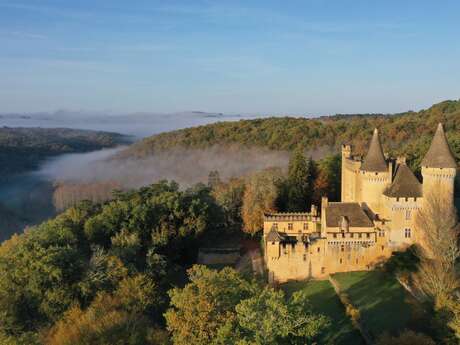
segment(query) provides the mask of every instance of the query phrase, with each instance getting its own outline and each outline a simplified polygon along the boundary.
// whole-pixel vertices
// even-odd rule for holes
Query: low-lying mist
[[[125,148],[123,147],[98,151],[93,153],[65,155],[44,164],[38,172],[41,176],[54,181],[77,183],[92,183],[113,181],[125,188],[135,188],[153,183],[163,179],[174,180],[184,187],[200,182],[206,182],[210,171],[217,170],[222,179],[241,176],[270,167],[286,167],[289,159],[289,152],[252,148],[242,148],[238,146],[224,147],[216,146],[206,149],[175,149],[164,152],[142,159],[122,159],[116,158],[116,154]]]

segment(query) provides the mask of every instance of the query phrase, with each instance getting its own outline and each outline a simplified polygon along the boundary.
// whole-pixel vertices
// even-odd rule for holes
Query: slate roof
[[[338,227],[340,221],[342,217],[346,217],[348,219],[350,227],[373,227],[374,225],[372,221],[369,217],[364,211],[361,207],[359,203],[351,202],[330,202],[325,211],[326,213],[326,223],[327,227]]]
[[[386,161],[384,155],[379,136],[377,129],[374,129],[374,133],[370,142],[368,153],[367,153],[361,166],[361,170],[375,172],[384,172],[388,170]]]
[[[457,168],[457,164],[455,159],[449,146],[445,135],[443,127],[441,123],[439,123],[430,147],[423,160],[421,165],[425,167],[440,168]]]
[[[283,240],[283,238],[275,228],[276,227],[272,227],[268,234],[267,233],[266,239],[267,241],[272,242],[279,242]]]
[[[384,195],[391,197],[422,197],[422,185],[410,169],[404,162],[398,165],[395,177],[391,185],[384,191]]]

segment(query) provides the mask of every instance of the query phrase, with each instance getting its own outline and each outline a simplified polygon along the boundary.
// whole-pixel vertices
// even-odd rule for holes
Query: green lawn
[[[310,301],[315,312],[323,314],[327,316],[331,319],[331,328],[319,340],[318,344],[325,345],[360,345],[364,344],[359,332],[354,329],[349,319],[346,315],[343,307],[329,281],[310,281],[306,282],[290,282],[282,285],[281,287],[289,297],[294,291],[305,290],[310,297]]]
[[[428,331],[427,327],[430,323],[428,317],[419,304],[413,297],[409,295],[394,277],[383,272],[377,271],[371,271],[367,272],[354,272],[334,274],[333,278],[339,283],[341,290],[347,294],[354,305],[359,308],[364,326],[365,326],[374,338],[385,331],[396,334],[405,329],[412,329],[417,331],[426,332]]]

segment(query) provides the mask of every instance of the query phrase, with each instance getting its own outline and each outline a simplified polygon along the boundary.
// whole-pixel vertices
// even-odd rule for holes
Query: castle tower
[[[346,145],[342,145],[341,170],[341,201],[348,201],[353,200],[354,196],[355,184],[355,176],[354,174],[348,166],[349,165],[349,161],[352,157],[352,150],[351,145]]]
[[[384,155],[379,136],[378,130],[374,128],[374,132],[370,143],[368,152],[364,159],[360,169],[361,188],[361,202],[375,214],[379,214],[383,211],[382,202],[382,195],[384,190],[391,182],[391,166],[387,162]]]
[[[454,180],[456,175],[457,165],[456,161],[452,153],[447,141],[442,124],[439,123],[430,147],[421,164],[422,168],[421,170],[423,178],[423,192],[424,198],[428,197],[431,193],[439,193],[440,191],[446,194],[453,202],[454,188]]]

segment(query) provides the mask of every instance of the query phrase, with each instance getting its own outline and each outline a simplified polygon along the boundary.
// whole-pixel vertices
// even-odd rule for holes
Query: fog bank
[[[289,159],[289,153],[282,151],[274,151],[252,148],[243,148],[238,146],[224,147],[215,146],[208,149],[176,149],[161,153],[142,159],[113,159],[114,155],[124,147],[103,150],[92,153],[65,155],[45,163],[37,173],[44,178],[55,181],[89,183],[114,181],[126,188],[135,188],[153,183],[163,179],[174,180],[184,186],[189,186],[198,182],[206,182],[210,171],[217,170],[222,179],[244,175],[270,167],[286,167]]]

